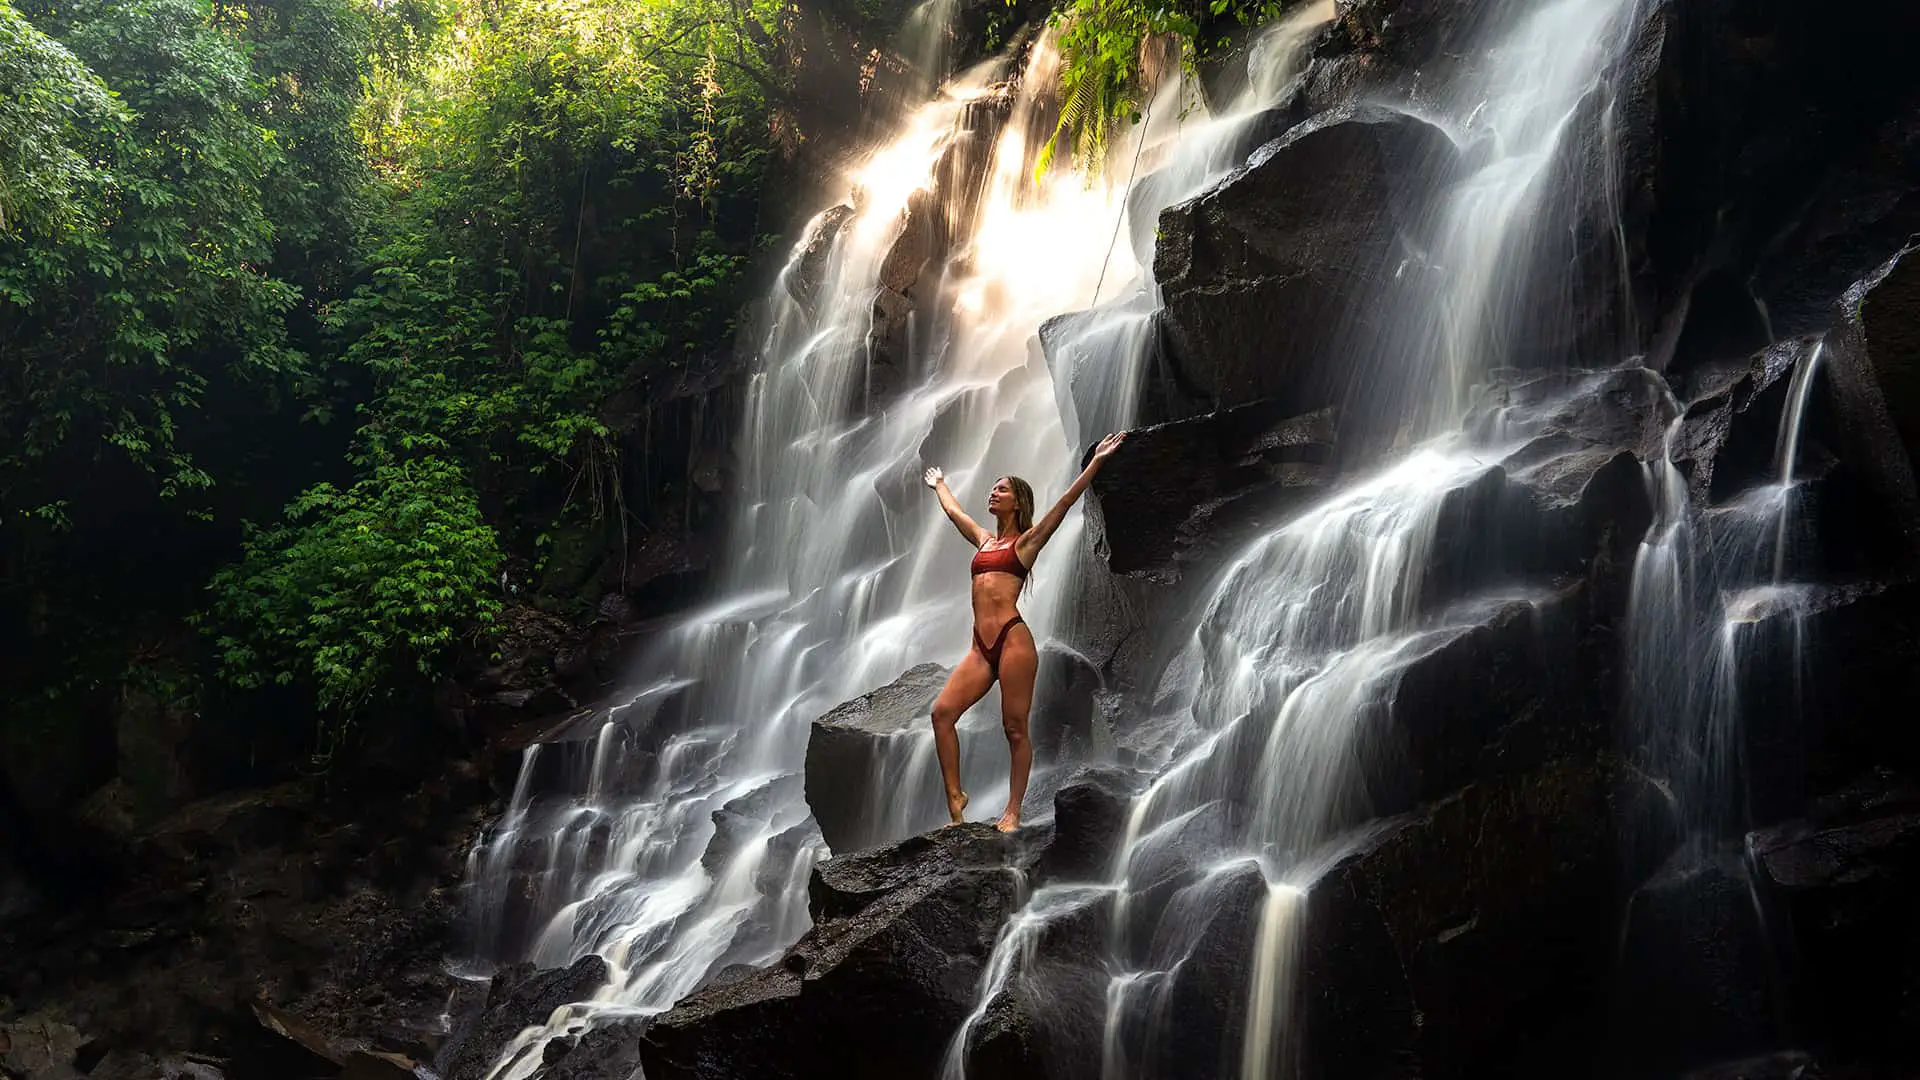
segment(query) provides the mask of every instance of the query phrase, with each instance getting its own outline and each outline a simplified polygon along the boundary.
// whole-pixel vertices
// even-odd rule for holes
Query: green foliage
[[[1256,25],[1275,18],[1289,0],[1069,0],[1050,17],[1060,33],[1062,109],[1059,123],[1038,159],[1037,172],[1049,169],[1063,139],[1079,164],[1096,170],[1105,158],[1111,134],[1121,124],[1139,122],[1145,93],[1144,64],[1149,45],[1157,39],[1167,40],[1185,65],[1225,41],[1220,32],[1224,24]]]
[[[121,130],[127,114],[99,78],[65,47],[40,32],[6,0],[0,0],[0,130],[8,134],[0,149],[0,234],[54,235],[74,221],[79,204],[106,183],[108,172],[94,163],[104,139]]]
[[[607,401],[724,344],[755,235],[753,210],[764,165],[770,58],[744,43],[751,27],[770,41],[776,6],[517,0],[484,21],[462,12],[459,45],[439,58],[432,91],[415,99],[386,156],[403,177],[369,280],[338,310],[333,325],[349,343],[343,357],[375,378],[356,455],[363,468],[423,450],[458,456],[511,502],[539,494],[549,472],[577,473],[609,448],[610,428],[600,414]]]
[[[288,525],[248,536],[243,561],[217,575],[213,583],[221,674],[243,687],[311,680],[321,705],[347,713],[405,681],[409,671],[427,675],[455,640],[458,627],[483,624],[500,610],[494,580],[502,559],[493,530],[482,519],[474,489],[457,465],[432,457],[379,468],[344,493],[325,483],[313,487],[287,509]]]
[[[128,681],[130,659],[198,608],[200,663],[180,661],[205,702],[228,700],[231,688],[291,687],[338,720],[415,691],[498,612],[502,567],[540,570],[546,535],[619,536],[659,493],[628,503],[625,488],[650,475],[620,459],[658,389],[730,343],[748,261],[768,243],[759,226],[773,115],[788,91],[780,36],[793,11],[783,0],[0,0],[0,484],[0,701],[0,730],[57,696],[66,715],[83,715]],[[583,540],[568,573],[589,578],[605,556]]]
[[[25,128],[59,132],[73,151],[28,205],[46,205],[46,195],[60,191],[62,214],[29,213],[41,227],[0,236],[0,381],[0,428],[10,435],[0,454],[0,537],[28,548],[48,542],[46,529],[76,516],[61,505],[97,496],[61,475],[114,455],[152,476],[162,497],[208,486],[210,477],[183,445],[182,431],[211,381],[228,378],[263,388],[298,375],[305,359],[287,345],[284,316],[297,297],[294,288],[262,269],[274,254],[275,230],[263,197],[267,178],[283,159],[273,133],[249,118],[259,93],[241,49],[210,25],[208,8],[188,0],[141,0],[131,4],[80,3],[63,6],[58,20],[72,57],[87,64],[86,78],[70,63],[63,70],[85,111],[31,93],[12,107],[30,114]],[[98,99],[101,84],[118,96],[112,108]],[[83,152],[92,159],[81,169],[73,164]],[[54,55],[43,40],[36,55]]]
[[[551,554],[540,541],[564,519],[615,511],[623,504],[614,431],[606,405],[726,343],[754,230],[773,66],[765,51],[746,49],[743,16],[770,42],[775,6],[594,0],[507,0],[484,11],[452,9],[438,51],[379,60],[388,72],[415,71],[414,85],[376,86],[360,130],[390,181],[385,207],[372,217],[366,270],[359,285],[326,313],[341,365],[369,385],[349,459],[360,479],[344,497],[324,484],[294,503],[283,526],[248,540],[246,560],[217,578],[208,626],[220,635],[224,675],[242,685],[311,680],[323,705],[343,714],[433,668],[461,633],[485,623],[498,608],[491,580],[503,558],[500,540],[536,566]],[[370,528],[389,518],[448,538],[406,560],[388,550],[398,537]],[[475,483],[497,510],[498,535],[476,510]]]

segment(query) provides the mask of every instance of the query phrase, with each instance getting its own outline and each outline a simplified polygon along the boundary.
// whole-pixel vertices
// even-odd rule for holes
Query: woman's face
[[[1002,477],[995,484],[989,493],[988,506],[990,512],[997,515],[1014,513],[1017,504],[1014,493],[1007,479]]]

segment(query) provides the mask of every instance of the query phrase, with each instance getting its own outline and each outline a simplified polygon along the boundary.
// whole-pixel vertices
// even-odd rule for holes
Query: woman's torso
[[[1017,602],[1025,579],[1017,573],[991,568],[972,575],[971,586],[973,615],[976,631],[990,636],[998,631],[1002,625],[1018,613]],[[991,566],[997,564],[1018,565],[1013,541],[1003,541],[998,538],[991,540],[976,553],[976,563]]]

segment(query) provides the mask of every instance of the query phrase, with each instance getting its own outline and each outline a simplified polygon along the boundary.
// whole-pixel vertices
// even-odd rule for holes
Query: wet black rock
[[[814,225],[798,261],[786,279],[785,284],[794,301],[804,309],[812,308],[826,270],[827,261],[842,230],[854,217],[856,212],[852,206],[842,204],[825,211]]]
[[[642,1021],[615,1021],[595,1028],[585,1033],[543,1076],[548,1080],[630,1080],[640,1069],[639,1039],[646,1023]]]
[[[1139,779],[1136,773],[1110,766],[1083,770],[1061,787],[1054,800],[1054,838],[1040,864],[1045,876],[1051,881],[1091,881],[1105,878],[1124,832]]]
[[[1045,766],[1067,761],[1086,760],[1093,756],[1105,720],[1098,701],[1105,682],[1104,674],[1091,659],[1052,639],[1040,643],[1034,696],[1030,708],[1030,734],[1038,764]]]
[[[1702,504],[1723,504],[1758,485],[1778,481],[1780,466],[1775,451],[1794,373],[1802,364],[1812,364],[1820,344],[1817,339],[1796,339],[1763,349],[1743,363],[1698,368],[1681,383],[1689,393],[1685,415],[1673,448],[1673,461],[1687,479],[1693,499]]]
[[[1740,627],[1744,661],[1733,674],[1744,713],[1741,731],[1751,812],[1760,823],[1803,817],[1823,794],[1842,789],[1864,770],[1877,767],[1920,777],[1920,726],[1904,721],[1920,711],[1920,584],[1836,585],[1787,590],[1747,614]]]
[[[1013,1080],[1093,1080],[1099,1076],[1112,975],[1101,958],[1112,914],[1113,893],[1099,886],[1068,886],[1034,898],[1016,932],[1026,935],[1019,943],[1021,959],[1011,978],[987,1001],[971,1031],[964,1050],[968,1075]]]
[[[936,664],[926,664],[911,669],[895,681],[837,707],[813,722],[806,760],[806,797],[827,843],[835,852],[850,852],[881,841],[869,827],[877,815],[868,812],[867,799],[874,790],[869,778],[879,775],[877,765],[894,751],[894,741],[917,727],[930,723],[930,709],[951,671]]]
[[[1475,5],[1451,0],[1335,0],[1335,17],[1351,48],[1382,53],[1400,63],[1417,66],[1463,46],[1481,21]]]
[[[1671,411],[1658,376],[1632,368],[1598,373],[1572,371],[1537,375],[1508,373],[1484,393],[1468,424],[1494,445],[1517,442],[1517,446],[1499,459],[1499,469],[1455,493],[1443,510],[1436,530],[1434,568],[1428,579],[1429,604],[1502,587],[1557,583],[1585,576],[1595,587],[1595,604],[1602,610],[1623,610],[1626,572],[1654,514],[1640,461],[1661,452],[1662,435]]]
[[[1631,896],[1620,940],[1621,958],[1614,1018],[1623,1033],[1632,1033],[1621,1050],[1631,1068],[1667,1072],[1733,1056],[1772,1041],[1777,1030],[1782,991],[1747,867],[1736,852],[1705,850],[1691,844],[1676,853],[1665,867]]]
[[[1205,1069],[1210,1062],[1221,1073],[1229,1074],[1241,1057],[1253,990],[1249,960],[1259,964],[1261,923],[1272,894],[1256,862],[1248,861],[1221,872],[1194,890],[1192,910],[1182,910],[1178,900],[1172,914],[1187,917],[1187,933],[1194,933],[1192,949],[1170,975],[1166,995],[1168,1015],[1185,1019],[1163,1034],[1149,1059],[1157,1061],[1156,1075],[1177,1075],[1191,1068]]]
[[[1262,402],[1133,431],[1095,480],[1099,527],[1094,541],[1114,573],[1137,574],[1167,585],[1178,581],[1184,569],[1195,563],[1206,564],[1276,524],[1323,491],[1331,476],[1331,462],[1336,434],[1333,408],[1298,416],[1279,416],[1273,402]]]
[[[658,1018],[645,1034],[639,1051],[647,1075],[654,1080],[835,1076],[870,1078],[935,1075],[949,1040],[971,1010],[982,972],[1002,923],[1019,904],[1026,875],[1047,839],[1044,829],[1004,836],[981,824],[935,831],[886,848],[832,859],[817,868],[810,894],[815,927],[776,965],[733,983],[701,990]],[[569,1062],[586,1051],[585,1043],[568,1057]]]
[[[1538,601],[1514,601],[1477,613],[1474,621],[1434,632],[1410,644],[1384,704],[1384,746],[1376,752],[1369,788],[1376,810],[1390,815],[1445,796],[1464,785],[1547,756],[1596,753],[1604,748],[1610,697],[1602,668],[1577,645],[1583,595],[1576,589]]]
[[[1735,332],[1744,296],[1782,338],[1818,330],[1828,322],[1830,301],[1894,252],[1920,225],[1920,73],[1904,60],[1905,43],[1920,33],[1920,9],[1894,0],[1869,3],[1853,13],[1876,31],[1866,36],[1805,6],[1726,0],[1665,0],[1641,7],[1626,57],[1616,140],[1622,190],[1622,221],[1642,304],[1640,328],[1655,340],[1656,363],[1737,358],[1753,348],[1751,332]]]
[[[608,980],[610,968],[599,956],[585,956],[568,968],[540,970],[526,962],[497,972],[491,982],[484,1010],[459,1039],[446,1048],[442,1073],[448,1080],[480,1080],[487,1075],[509,1041],[527,1027],[545,1024],[555,1010],[569,1004],[589,1000]]]
[[[1889,559],[1911,567],[1920,557],[1920,489],[1915,480],[1920,468],[1920,254],[1910,247],[1854,286],[1838,304],[1837,323],[1827,342],[1835,409],[1839,417],[1839,454],[1860,476],[1864,501],[1877,504],[1875,532],[1885,537]]]
[[[1605,986],[1615,938],[1614,784],[1603,759],[1542,756],[1512,732],[1497,758],[1505,761],[1462,790],[1386,827],[1312,886],[1299,959],[1305,1075],[1330,1078],[1468,1074],[1511,1049],[1516,1031],[1533,1030],[1556,1016],[1580,1009]],[[1543,742],[1556,720],[1536,715],[1528,725]]]
[[[1800,962],[1792,972],[1794,995],[1808,1033],[1824,1045],[1845,1047],[1850,1056],[1883,1061],[1920,1060],[1920,927],[1913,918],[1913,897],[1920,892],[1920,788],[1882,770],[1819,802],[1815,816],[1751,833],[1748,842],[1770,903],[1791,930]]]
[[[1172,364],[1187,395],[1213,409],[1273,398],[1284,415],[1305,413],[1337,403],[1350,382],[1363,376],[1332,348],[1356,325],[1380,313],[1366,302],[1386,275],[1400,233],[1455,162],[1455,144],[1435,126],[1402,113],[1366,107],[1339,109],[1310,121],[1254,152],[1248,164],[1208,192],[1162,214],[1155,268],[1165,304],[1165,325]]]

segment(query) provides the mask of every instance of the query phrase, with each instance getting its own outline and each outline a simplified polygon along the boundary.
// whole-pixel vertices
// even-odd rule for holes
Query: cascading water
[[[1397,305],[1380,340],[1348,346],[1385,348],[1400,366],[1371,407],[1427,441],[1253,543],[1220,574],[1172,641],[1190,640],[1166,669],[1154,713],[1156,777],[1137,799],[1106,887],[1112,907],[1101,1075],[1109,1080],[1207,1067],[1167,1047],[1182,970],[1201,946],[1211,912],[1232,906],[1251,865],[1264,881],[1259,929],[1244,968],[1251,977],[1237,1071],[1248,1080],[1292,1075],[1300,1064],[1291,1024],[1297,944],[1315,880],[1366,833],[1369,773],[1381,768],[1379,713],[1392,702],[1398,674],[1515,594],[1466,597],[1435,607],[1426,582],[1437,524],[1448,501],[1539,428],[1542,416],[1510,415],[1483,430],[1446,433],[1464,417],[1467,387],[1498,357],[1527,297],[1532,236],[1567,225],[1543,217],[1541,197],[1558,144],[1587,94],[1605,90],[1604,73],[1626,27],[1633,0],[1562,0],[1515,6],[1517,18],[1494,42],[1477,77],[1464,81],[1437,119],[1469,153],[1468,163],[1411,243],[1423,253],[1413,286],[1387,291]],[[1039,889],[999,948],[1025,950],[1046,913],[1073,911],[1062,899],[1076,884]],[[983,995],[1008,993],[1020,977],[1021,959],[996,953]],[[948,1076],[977,1033],[972,1022],[956,1035]]]
[[[1675,461],[1688,417],[1673,420],[1662,456],[1648,464],[1648,485],[1657,513],[1635,561],[1627,624],[1629,748],[1640,768],[1663,784],[1679,845],[1663,866],[1638,888],[1629,903],[1621,936],[1622,981],[1629,996],[1648,985],[1671,984],[1664,1006],[1691,1045],[1728,1050],[1760,1044],[1779,1033],[1781,975],[1745,836],[1753,821],[1749,719],[1754,705],[1742,691],[1756,673],[1797,695],[1804,654],[1806,585],[1793,583],[1795,523],[1800,502],[1799,445],[1813,386],[1820,375],[1824,342],[1777,343],[1757,360],[1755,373],[1785,393],[1775,434],[1772,476],[1719,505],[1700,505]],[[1677,1037],[1649,1039],[1654,1056],[1686,1054]],[[1699,984],[1665,974],[1675,968],[1722,980],[1723,985]],[[1771,712],[1797,718],[1798,701],[1765,703]]]
[[[1743,787],[1738,674],[1754,644],[1746,630],[1765,617],[1794,611],[1797,588],[1786,580],[1797,494],[1796,468],[1801,429],[1825,345],[1791,342],[1771,349],[1763,364],[1792,366],[1775,440],[1774,477],[1718,508],[1695,508],[1686,479],[1673,462],[1686,417],[1673,420],[1662,457],[1648,464],[1648,484],[1657,513],[1635,563],[1629,610],[1629,708],[1634,737],[1651,772],[1668,780],[1683,834],[1698,848],[1729,844],[1744,833],[1748,820]],[[1786,660],[1798,666],[1798,648]]]
[[[507,1045],[492,1080],[524,1080],[539,1068],[547,1041],[609,1019],[659,1013],[727,965],[771,963],[807,926],[805,878],[824,851],[801,788],[811,720],[924,660],[953,661],[970,640],[964,553],[917,478],[926,464],[939,464],[969,506],[1003,473],[1037,476],[1041,499],[1066,484],[1078,444],[1129,419],[1152,299],[1141,287],[1150,252],[1135,251],[1122,229],[1125,185],[1063,169],[1035,178],[1031,152],[1045,133],[1058,58],[1043,39],[1010,87],[991,62],[957,77],[851,172],[852,202],[815,217],[774,289],[748,398],[734,539],[721,562],[722,601],[679,622],[637,660],[629,700],[527,751],[509,811],[472,857],[469,876],[481,958],[561,965],[597,952],[613,975],[594,999],[563,1008]],[[1167,107],[1138,128],[1121,152],[1181,180],[1170,196],[1188,195],[1232,167],[1249,113],[1210,120]],[[940,820],[930,735],[924,730],[896,739],[875,770],[892,781],[867,807],[872,840],[895,839]],[[1071,603],[1082,534],[1075,514],[1057,536],[1022,607],[1042,635]],[[1032,341],[1045,318],[1092,305],[1100,311],[1077,339],[1079,349],[1113,350],[1094,363],[1065,363],[1050,377]],[[985,753],[962,761],[977,807],[1005,797],[1004,760]],[[901,292],[898,255],[919,231],[945,240],[944,252]],[[882,321],[905,318],[905,355],[877,356]],[[912,384],[891,401],[875,395],[876,369],[884,362]],[[1275,69],[1256,62],[1253,93],[1275,94]],[[962,723],[964,732],[991,724],[997,694]],[[946,33],[936,1],[920,19],[929,38]],[[992,139],[978,176],[964,166],[980,139]],[[934,460],[921,459],[934,429],[948,430]],[[1007,115],[997,133],[981,116]]]

